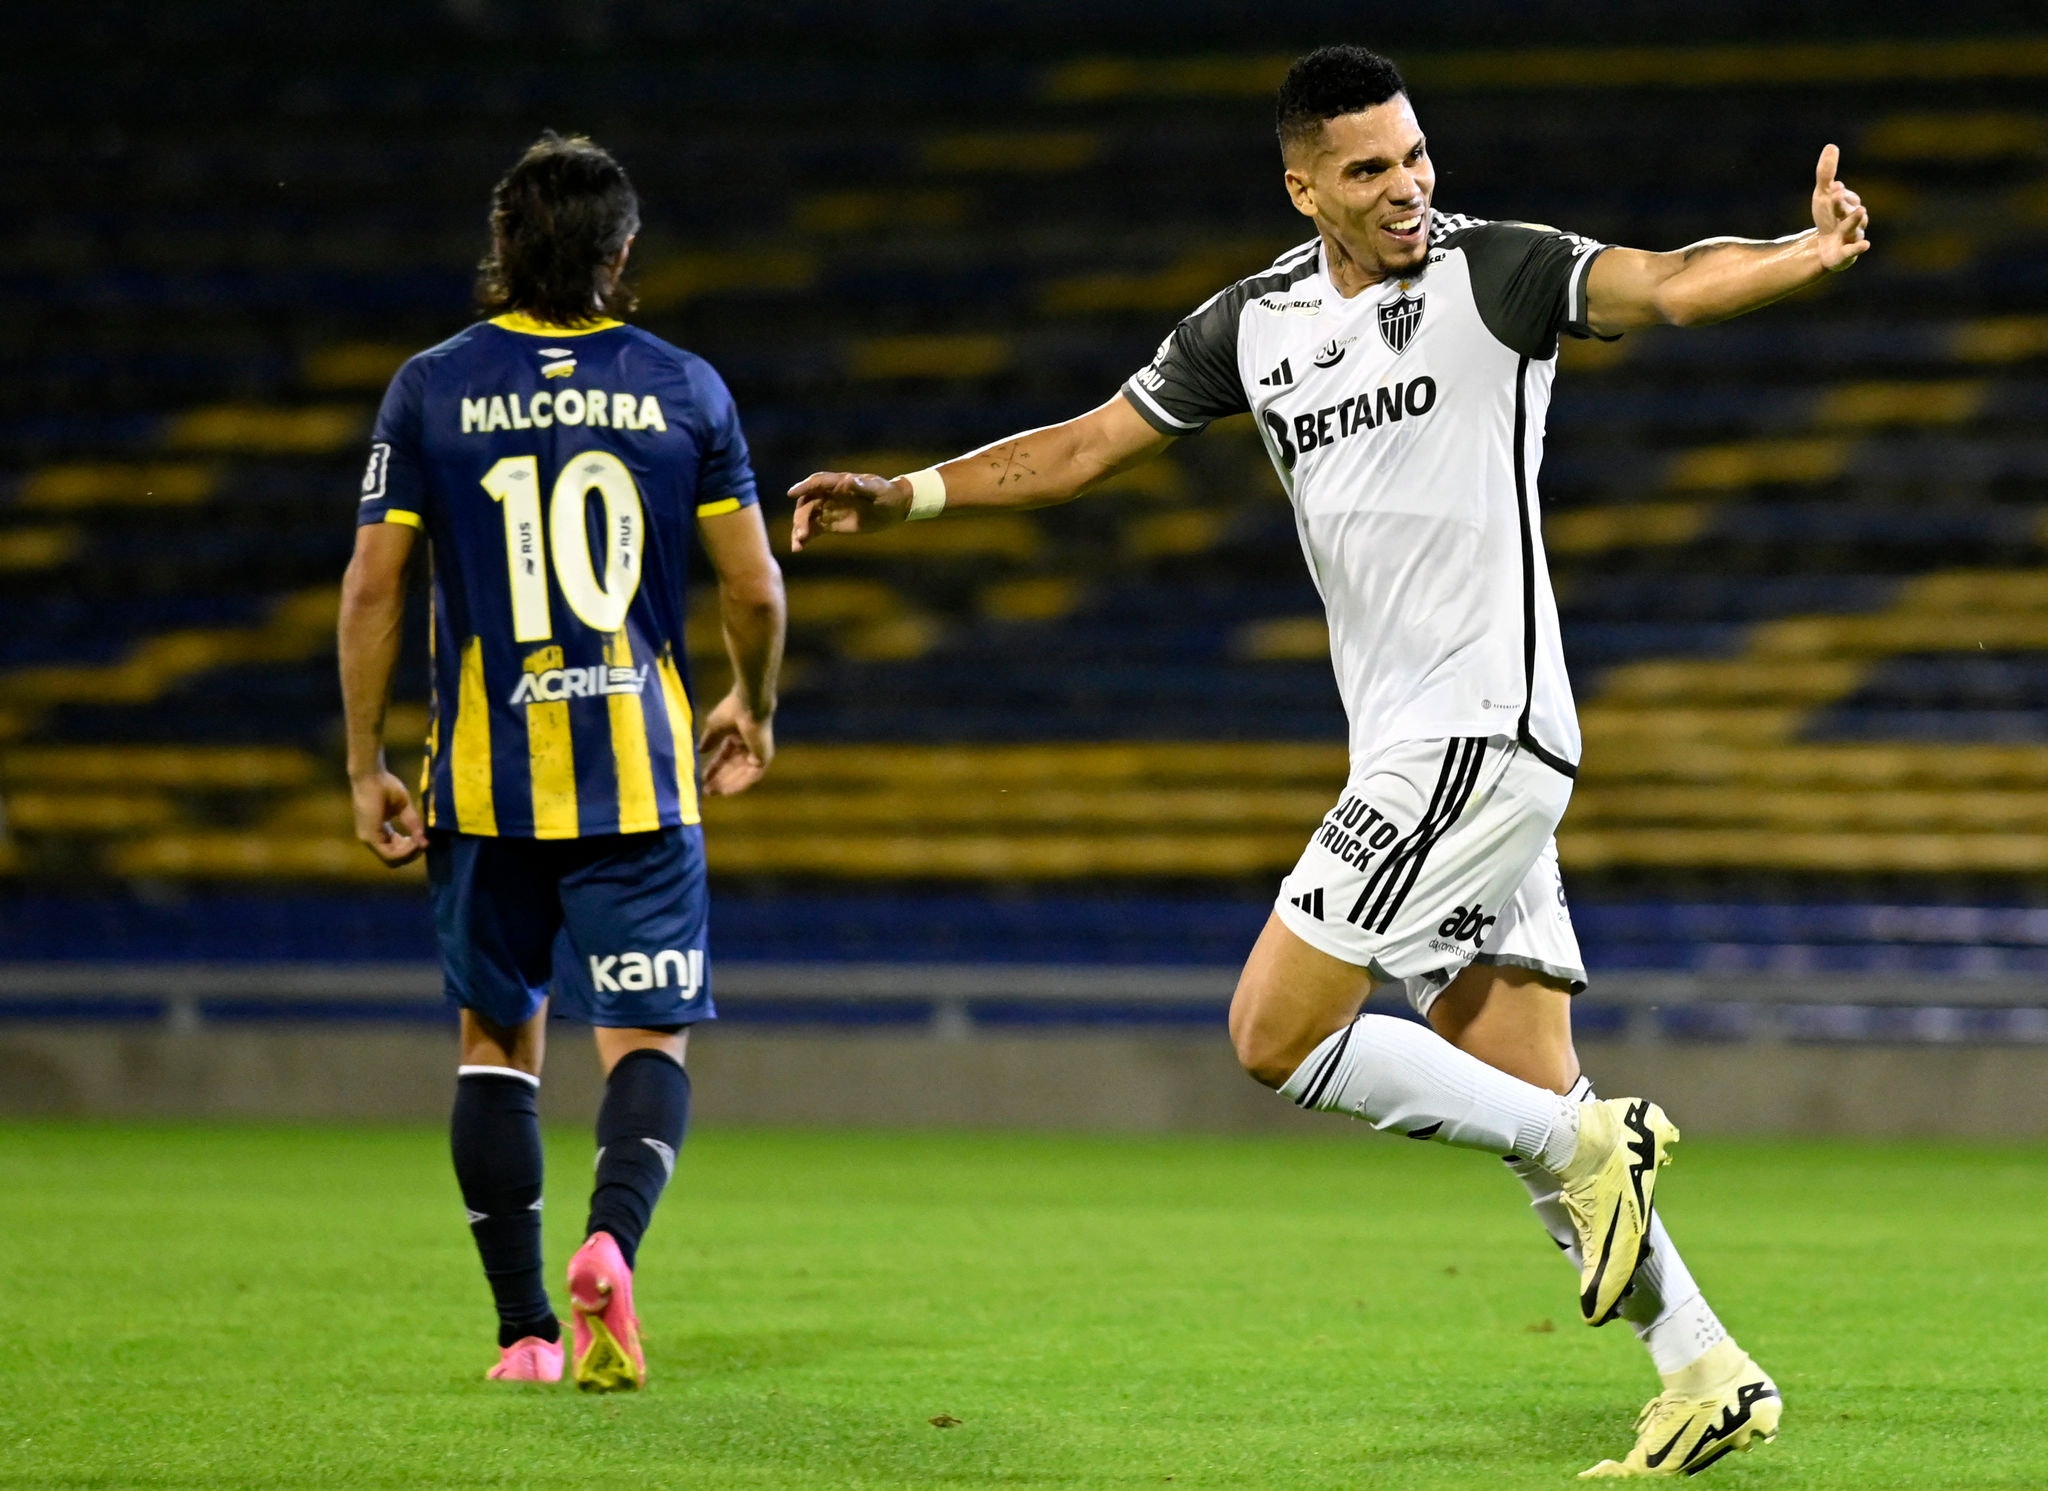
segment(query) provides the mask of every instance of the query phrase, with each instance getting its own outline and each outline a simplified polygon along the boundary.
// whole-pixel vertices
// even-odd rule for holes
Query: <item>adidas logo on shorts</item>
[[[1290,904],[1319,921],[1324,920],[1324,891],[1320,887],[1312,891],[1288,899]]]

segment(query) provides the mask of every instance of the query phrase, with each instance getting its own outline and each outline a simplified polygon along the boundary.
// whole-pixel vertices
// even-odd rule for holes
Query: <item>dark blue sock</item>
[[[654,1208],[670,1176],[687,1127],[691,1082],[683,1068],[665,1053],[639,1049],[624,1056],[612,1070],[597,1120],[598,1160],[586,1235],[605,1230],[614,1237],[629,1268],[634,1265],[638,1248]]]
[[[519,1077],[493,1072],[470,1072],[458,1076],[450,1129],[454,1166],[480,1257],[500,1315],[499,1344],[505,1347],[528,1335],[558,1341],[561,1332],[542,1280],[541,1200],[543,1160],[536,1104],[537,1084]]]

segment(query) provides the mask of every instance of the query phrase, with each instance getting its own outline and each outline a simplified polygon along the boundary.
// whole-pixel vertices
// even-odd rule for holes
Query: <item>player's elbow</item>
[[[403,607],[404,589],[404,570],[393,571],[384,566],[366,562],[362,555],[351,561],[344,574],[341,593],[341,614],[343,618],[380,616]]]
[[[1709,324],[1724,318],[1683,285],[1666,284],[1649,298],[1648,315],[1643,318],[1645,324],[1686,328]]]
[[[758,562],[737,573],[719,575],[719,588],[722,605],[729,619],[771,622],[783,617],[786,607],[783,579],[779,565],[773,557],[764,555]]]

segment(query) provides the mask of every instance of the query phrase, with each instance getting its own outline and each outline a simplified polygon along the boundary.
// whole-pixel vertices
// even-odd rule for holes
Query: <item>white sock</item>
[[[1502,1072],[1465,1053],[1423,1026],[1395,1017],[1364,1014],[1320,1044],[1279,1091],[1302,1107],[1347,1113],[1380,1129],[1499,1154],[1536,1155],[1552,1168],[1565,1164],[1578,1142],[1577,1103]]]
[[[1668,1376],[1693,1363],[1726,1337],[1727,1332],[1708,1304],[1675,1247],[1660,1216],[1652,1216],[1644,1260],[1618,1312],[1644,1344],[1660,1374]],[[1549,1167],[1513,1156],[1507,1162],[1530,1192],[1532,1208],[1547,1231],[1576,1268],[1581,1262],[1574,1229],[1560,1198],[1560,1182]],[[1589,1080],[1582,1076],[1567,1097],[1574,1102],[1591,1101],[1594,1095]]]

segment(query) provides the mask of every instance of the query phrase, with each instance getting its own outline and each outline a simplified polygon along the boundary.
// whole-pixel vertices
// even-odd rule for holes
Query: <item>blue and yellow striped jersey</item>
[[[423,529],[431,543],[433,707],[423,805],[428,826],[471,834],[554,839],[646,830],[699,822],[691,710],[684,677],[687,555],[695,520],[757,502],[748,453],[730,393],[706,361],[615,320],[567,330],[510,314],[473,327],[408,361],[393,380],[376,423],[358,523],[399,522]]]

